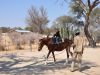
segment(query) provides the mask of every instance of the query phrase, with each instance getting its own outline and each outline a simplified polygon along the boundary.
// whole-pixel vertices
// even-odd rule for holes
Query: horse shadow
[[[46,65],[44,65],[45,60],[43,58],[33,57],[27,60],[25,60],[18,58],[21,57],[13,54],[9,54],[7,55],[6,55],[0,58],[2,58],[7,57],[8,58],[12,60],[13,61],[0,61],[0,74],[4,74],[17,75],[42,75],[46,74],[47,71],[49,71],[53,72],[61,70],[68,68],[70,68],[71,60],[69,60],[69,63],[65,65],[64,62],[65,64],[65,60],[64,59],[56,62],[56,64],[55,64],[52,62],[48,62],[48,64]],[[88,66],[83,66],[81,72],[85,71],[86,69],[90,69],[91,67],[95,67],[99,66],[95,64],[96,63],[86,61],[81,65],[86,65]],[[25,62],[23,63],[29,63],[27,65],[16,67],[12,67],[19,64],[20,66],[21,63]],[[30,64],[29,62],[31,62]]]

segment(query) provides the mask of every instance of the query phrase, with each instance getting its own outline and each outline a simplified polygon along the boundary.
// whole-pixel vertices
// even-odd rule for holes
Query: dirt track
[[[70,69],[71,60],[70,58],[70,63],[66,65],[64,64],[65,62],[66,57],[66,53],[65,51],[59,52],[55,52],[57,62],[56,63],[56,64],[53,63],[53,59],[51,54],[50,57],[48,60],[48,64],[46,65],[44,65],[45,61],[45,57],[47,54],[47,49],[45,46],[42,51],[39,52],[35,50],[31,52],[30,50],[28,51],[29,50],[16,51],[4,52],[0,52],[0,75],[100,75],[100,47],[94,48],[85,48],[84,54],[83,55],[82,70],[83,71],[79,72],[80,71],[70,72],[69,68]]]

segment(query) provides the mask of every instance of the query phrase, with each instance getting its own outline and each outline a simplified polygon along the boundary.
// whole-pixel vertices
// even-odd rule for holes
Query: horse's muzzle
[[[37,50],[40,51],[40,49]]]
[[[40,45],[38,48],[38,51],[41,51]]]

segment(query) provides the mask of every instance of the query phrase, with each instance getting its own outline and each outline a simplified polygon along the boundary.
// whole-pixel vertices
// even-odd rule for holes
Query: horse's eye
[[[42,41],[42,39],[39,39],[39,41]]]

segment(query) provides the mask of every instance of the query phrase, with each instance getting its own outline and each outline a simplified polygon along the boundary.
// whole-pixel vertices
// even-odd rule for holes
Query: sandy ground
[[[56,64],[53,63],[53,59],[51,54],[48,60],[48,64],[47,65],[43,64],[45,63],[45,56],[46,56],[48,51],[46,47],[43,47],[42,51],[38,52],[37,49],[37,48],[32,51],[28,50],[22,50],[18,51],[20,50],[14,51],[0,52],[0,75],[100,75],[100,47],[94,48],[85,48],[84,55],[83,53],[83,57],[82,61],[83,59],[82,65],[81,72],[77,71],[73,72],[70,71],[71,59],[71,57],[69,61],[69,62],[70,63],[65,65],[66,53],[65,51],[57,52],[55,52],[56,60],[57,60]]]

